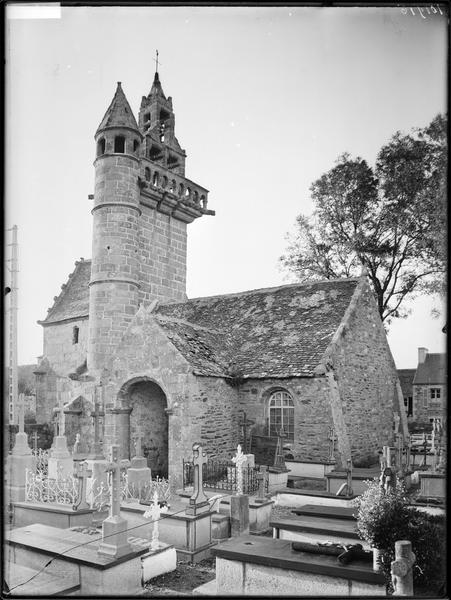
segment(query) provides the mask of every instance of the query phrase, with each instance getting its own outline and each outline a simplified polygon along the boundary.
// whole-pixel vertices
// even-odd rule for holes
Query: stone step
[[[70,594],[80,589],[80,584],[77,577],[60,577],[54,574],[46,573],[45,569],[41,571],[15,563],[9,563],[6,567],[5,579],[12,595],[29,596],[34,596],[37,592],[42,596],[57,596]]]

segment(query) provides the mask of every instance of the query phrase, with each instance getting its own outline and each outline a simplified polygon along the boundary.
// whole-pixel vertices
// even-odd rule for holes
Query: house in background
[[[412,384],[413,392],[412,419],[418,423],[427,424],[431,423],[434,418],[439,418],[443,423],[446,417],[447,399],[447,390],[446,355],[443,353],[428,353],[427,348],[418,348],[418,364]]]

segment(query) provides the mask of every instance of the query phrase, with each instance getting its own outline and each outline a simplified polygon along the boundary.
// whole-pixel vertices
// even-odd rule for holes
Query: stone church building
[[[187,225],[195,219],[215,215],[208,207],[208,190],[184,176],[186,154],[175,136],[175,119],[171,97],[165,97],[157,72],[149,95],[143,97],[137,122],[119,82],[113,99],[96,132],[95,187],[92,212],[93,224],[92,260],[79,259],[41,324],[44,332],[44,349],[36,372],[38,421],[51,422],[57,401],[64,401],[69,446],[79,431],[82,452],[90,453],[93,441],[93,413],[96,400],[104,408],[104,445],[117,441],[124,457],[133,456],[138,425],[142,431],[144,452],[155,475],[170,476],[177,485],[181,481],[182,459],[190,457],[193,442],[200,441],[210,457],[229,458],[242,438],[243,413],[254,422],[253,433],[272,436],[282,424],[293,455],[306,460],[327,460],[329,427],[333,427],[337,437],[336,458],[340,465],[351,457],[355,463],[376,456],[381,446],[392,443],[394,412],[400,415],[402,429],[407,427],[402,396],[395,366],[373,296],[365,277],[305,283],[204,298],[186,299]]]

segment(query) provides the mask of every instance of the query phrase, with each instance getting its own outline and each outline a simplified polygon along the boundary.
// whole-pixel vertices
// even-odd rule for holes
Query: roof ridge
[[[217,298],[221,298],[242,296],[250,294],[258,293],[273,292],[280,289],[297,288],[319,284],[343,282],[350,282],[354,281],[357,282],[361,280],[361,277],[354,277],[350,278],[340,278],[320,280],[313,280],[271,287],[251,289],[240,292],[234,292],[223,294],[218,294],[210,296],[202,296],[191,298],[183,302],[175,301],[162,302],[160,306],[171,306],[175,305],[188,304],[189,302],[201,300],[209,300]]]

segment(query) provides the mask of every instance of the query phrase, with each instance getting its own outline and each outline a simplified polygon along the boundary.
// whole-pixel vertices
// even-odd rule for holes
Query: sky
[[[187,154],[186,176],[209,190],[209,206],[217,216],[205,216],[188,226],[187,294],[192,298],[282,285],[294,281],[280,267],[279,258],[287,247],[286,233],[293,232],[296,215],[313,211],[309,188],[345,151],[374,165],[377,153],[396,131],[426,126],[438,113],[446,110],[447,17],[439,12],[422,15],[405,8],[345,7],[61,7],[53,5],[49,15],[44,5],[27,12],[16,4],[9,4],[6,28],[6,227],[18,225],[19,271],[18,364],[33,364],[42,353],[42,320],[80,257],[91,258],[92,202],[88,197],[94,189],[95,132],[113,96],[119,80],[137,118],[141,97],[149,93],[155,70],[155,49],[159,50],[159,73],[165,95],[173,98],[177,138]],[[447,337],[441,331],[446,319],[439,299],[421,296],[410,303],[411,315],[392,324],[387,337],[398,368],[416,368],[418,346],[443,353]],[[443,311],[438,319],[430,314],[433,307]]]

